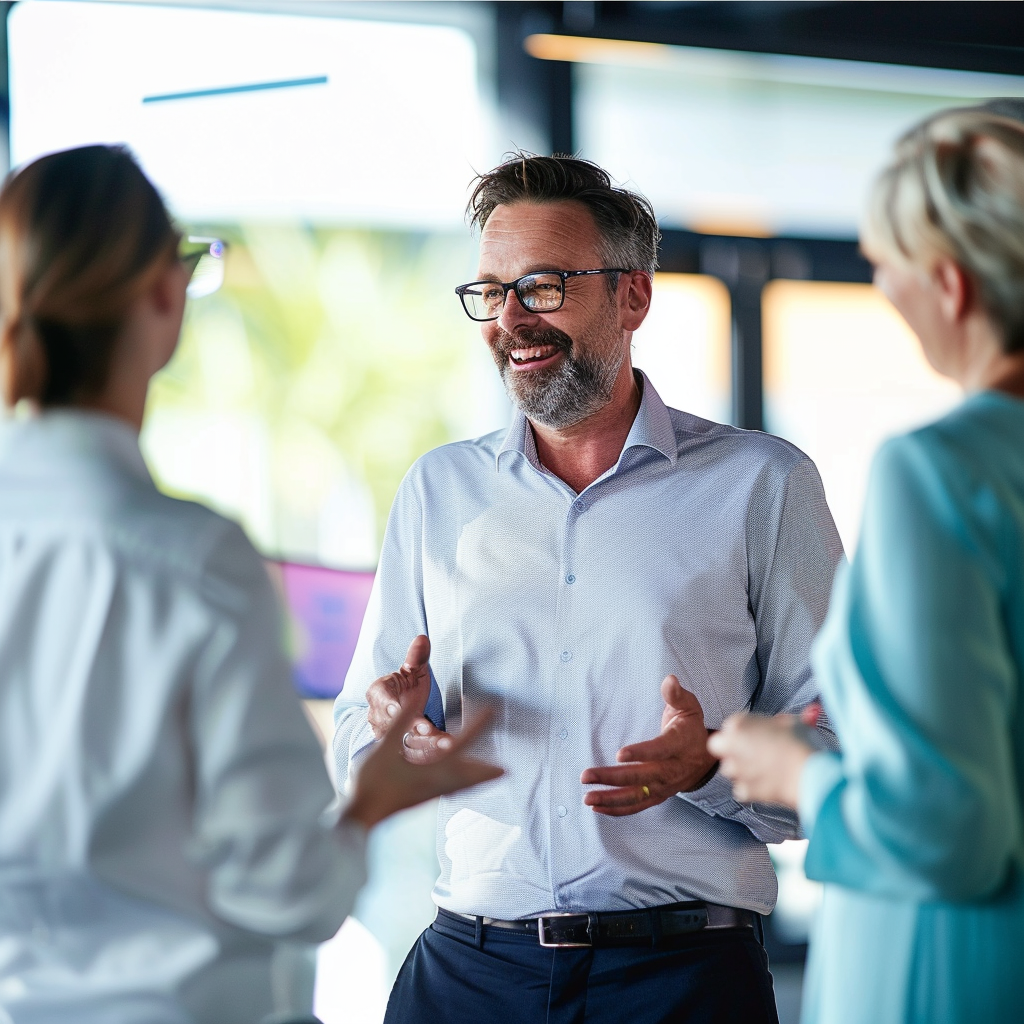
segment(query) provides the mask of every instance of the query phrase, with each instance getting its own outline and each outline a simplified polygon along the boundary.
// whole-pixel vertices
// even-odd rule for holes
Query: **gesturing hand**
[[[398,720],[402,722],[403,751],[406,759],[415,763],[430,763],[452,747],[452,737],[435,726],[424,714],[430,691],[430,672],[429,668],[430,640],[424,635],[419,635],[411,643],[404,663],[399,670],[377,679],[367,688],[368,721],[376,739],[382,739]],[[411,718],[402,718],[403,712],[411,712]]]
[[[583,801],[598,813],[619,816],[636,813],[663,802],[677,793],[696,789],[712,772],[717,761],[707,750],[708,734],[701,705],[695,695],[682,687],[673,674],[663,680],[661,692],[666,704],[663,714],[661,734],[656,738],[621,748],[617,755],[618,765],[589,768],[580,777],[584,785],[598,784],[614,788],[586,792]]]
[[[709,739],[708,748],[721,759],[721,772],[733,782],[733,795],[741,802],[755,801],[778,804],[796,809],[798,805],[800,778],[804,764],[815,749],[800,738],[798,720],[793,714],[765,717],[749,714],[736,714],[727,719],[720,730]],[[812,704],[799,719],[806,725],[820,713],[820,707]]]
[[[445,795],[499,777],[504,771],[493,765],[466,757],[464,751],[490,722],[492,715],[486,711],[465,727],[457,737],[448,737],[448,746],[429,763],[410,764],[407,750],[401,741],[414,721],[415,712],[406,709],[393,719],[393,726],[367,757],[356,776],[353,792],[343,815],[343,820],[354,820],[370,828],[389,815],[438,796]]]

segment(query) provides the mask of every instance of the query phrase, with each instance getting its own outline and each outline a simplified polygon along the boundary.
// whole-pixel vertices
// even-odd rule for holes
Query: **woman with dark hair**
[[[345,808],[322,820],[333,795],[318,746],[290,687],[279,609],[261,560],[240,528],[203,507],[159,494],[140,456],[138,440],[149,380],[171,357],[179,336],[190,270],[178,257],[179,238],[155,190],[124,149],[95,146],[46,156],[12,175],[0,193],[0,392],[5,406],[35,409],[0,425],[0,1021],[90,1024],[254,1024],[272,1012],[310,1012],[311,991],[293,999],[288,979],[272,969],[279,944],[320,942],[336,932],[363,881],[366,830],[393,811],[501,774],[464,756],[469,728],[434,765],[407,764],[397,727],[366,760]],[[395,680],[415,672],[427,655],[420,640]]]
[[[1024,961],[1024,723],[1021,710],[1024,644],[1024,126],[992,107],[941,113],[909,132],[876,182],[862,233],[862,247],[875,266],[875,281],[916,333],[930,365],[965,388],[966,400],[944,419],[884,444],[872,466],[859,545],[847,572],[841,571],[812,659],[826,710],[842,744],[842,754],[813,751],[792,718],[733,717],[709,742],[738,798],[797,807],[809,840],[806,874],[827,884],[809,958],[803,1017],[807,1023],[1004,1022],[1021,1018],[1019,987]]]

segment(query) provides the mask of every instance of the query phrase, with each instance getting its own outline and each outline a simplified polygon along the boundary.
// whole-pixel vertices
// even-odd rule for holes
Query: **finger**
[[[454,749],[460,751],[472,744],[493,722],[495,715],[493,708],[485,707],[476,714],[472,720],[464,724],[454,743]]]
[[[399,693],[394,684],[399,679],[395,672],[388,676],[382,677],[374,681],[367,690],[366,699],[371,716],[378,718],[382,723],[390,723],[390,720],[397,717],[401,709],[401,699]]]
[[[799,717],[801,722],[806,725],[812,727],[816,727],[823,712],[822,704],[816,700],[804,708]]]
[[[456,755],[451,762],[454,779],[459,789],[465,788],[501,777],[504,773],[504,769],[493,764]]]
[[[627,803],[605,804],[592,805],[591,810],[595,813],[615,817],[635,814],[655,806],[664,801],[657,799],[645,799],[639,803],[634,796],[632,802]]]
[[[681,749],[679,733],[670,731],[650,740],[644,741],[624,747],[616,754],[616,760],[621,763],[629,761],[654,761],[667,759],[679,754]]]
[[[710,735],[707,742],[707,749],[715,757],[722,758],[726,756],[732,751],[733,741],[732,734],[721,730]]]
[[[385,749],[396,749],[401,752],[404,745],[404,734],[409,731],[418,717],[418,713],[413,709],[401,709],[399,715],[394,719],[378,741],[378,747]]]
[[[725,719],[720,728],[718,733],[733,734],[740,730],[748,716],[747,712],[743,711],[731,715]]]
[[[602,790],[596,790],[585,793],[583,800],[584,804],[593,808],[613,809],[626,808],[638,809],[642,807],[650,807],[663,800],[652,792],[649,787],[646,795],[640,787],[632,785]]]
[[[655,766],[643,763],[635,764],[597,767],[586,769],[581,776],[581,783],[585,785],[635,786],[647,785],[652,786],[657,785],[660,780],[660,774]]]
[[[402,740],[407,756],[414,759],[411,755],[428,754],[434,754],[451,751],[453,744],[453,738],[448,734],[442,731],[434,729],[429,734],[420,734],[413,730],[404,731]]]
[[[661,695],[666,704],[679,711],[703,715],[703,710],[696,696],[680,684],[678,678],[671,674],[665,677],[661,685]]]
[[[414,638],[410,645],[402,668],[408,671],[414,671],[428,664],[431,646],[429,639],[426,635],[421,634]]]

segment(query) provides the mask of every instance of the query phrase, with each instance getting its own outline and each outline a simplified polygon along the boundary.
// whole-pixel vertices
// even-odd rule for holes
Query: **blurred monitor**
[[[288,618],[289,649],[292,655],[294,684],[300,696],[309,699],[334,699],[341,691],[353,655],[375,574],[367,571],[348,571],[281,561],[269,562],[270,571],[284,602]]]

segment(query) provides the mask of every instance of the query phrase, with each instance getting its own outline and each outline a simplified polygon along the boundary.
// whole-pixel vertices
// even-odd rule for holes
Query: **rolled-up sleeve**
[[[802,456],[780,474],[774,464],[767,464],[763,478],[753,490],[747,519],[748,593],[757,638],[756,659],[759,680],[749,707],[752,712],[767,715],[797,712],[818,699],[818,687],[810,668],[809,653],[814,636],[825,619],[836,569],[843,557],[842,544],[829,511],[819,475],[812,461]],[[717,772],[704,787],[682,796],[712,814],[740,822],[764,842],[778,842],[801,835],[797,812],[770,805],[740,803],[733,798],[731,783]],[[836,749],[837,741],[828,720],[823,716],[816,731],[822,749]]]

